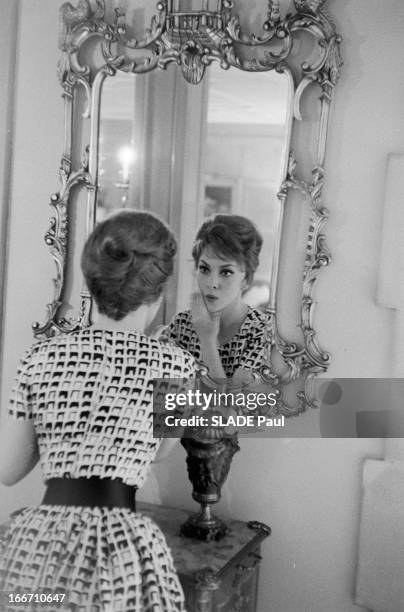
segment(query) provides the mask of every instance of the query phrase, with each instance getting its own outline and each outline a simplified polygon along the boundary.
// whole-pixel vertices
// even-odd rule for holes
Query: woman
[[[24,508],[14,519],[6,535],[0,568],[0,589],[13,593],[66,593],[62,609],[80,611],[167,612],[184,610],[183,594],[163,534],[149,518],[135,512],[134,492],[142,483],[159,447],[159,440],[153,438],[152,421],[153,378],[188,377],[194,373],[194,358],[178,348],[162,344],[143,334],[159,307],[164,286],[172,272],[176,243],[169,229],[157,218],[146,212],[124,211],[110,217],[98,225],[88,239],[82,255],[82,270],[99,312],[98,322],[90,328],[38,342],[31,347],[20,366],[10,403],[10,417],[2,432],[0,476],[4,484],[11,485],[19,481],[40,461],[47,489],[41,506]]]
[[[208,365],[210,378],[230,380],[234,385],[251,380],[247,372],[262,365],[266,355],[268,316],[260,311],[249,307],[243,300],[243,295],[252,283],[255,270],[258,268],[262,239],[254,224],[247,218],[236,215],[218,214],[204,222],[196,236],[192,252],[196,271],[196,277],[200,294],[196,299],[191,310],[177,314],[165,333],[180,346],[190,352],[196,359]]]

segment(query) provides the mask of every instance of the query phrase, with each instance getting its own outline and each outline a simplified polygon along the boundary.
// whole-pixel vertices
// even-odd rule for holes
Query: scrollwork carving
[[[274,27],[280,22],[281,18],[280,8],[280,4],[279,0],[268,0],[268,5],[267,20],[264,24],[264,29],[269,29]]]
[[[210,567],[207,567],[203,569],[196,572],[194,577],[195,583],[195,588],[198,590],[208,590],[213,591],[218,589],[220,584],[220,580],[218,577],[216,572]]]
[[[322,6],[327,0],[294,0],[294,4],[297,11],[301,13],[312,13],[314,16],[318,13]]]
[[[54,297],[52,302],[46,305],[48,315],[44,323],[34,322],[32,326],[36,337],[46,337],[61,333],[69,332],[81,325],[84,314],[84,303],[82,299],[81,312],[77,318],[58,317],[58,312],[62,302],[61,298],[64,285],[66,263],[67,258],[68,222],[68,204],[72,188],[80,183],[89,188],[92,184],[88,171],[89,147],[86,147],[82,155],[81,168],[77,171],[70,174],[70,160],[62,158],[60,169],[60,177],[62,185],[61,191],[51,195],[50,205],[54,208],[55,216],[51,218],[50,226],[45,235],[45,242],[49,247],[56,266],[56,276],[53,280],[54,288]]]
[[[263,531],[268,537],[271,533],[271,528],[265,524],[261,522],[257,521],[249,521],[247,525],[250,529],[261,531]]]

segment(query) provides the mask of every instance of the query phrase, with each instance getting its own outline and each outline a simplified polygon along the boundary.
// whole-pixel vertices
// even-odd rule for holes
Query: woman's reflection
[[[232,378],[234,382],[242,380],[244,371],[259,367],[265,358],[266,330],[268,323],[268,315],[257,309],[247,305],[242,297],[253,282],[254,273],[258,266],[262,242],[261,236],[252,222],[243,216],[218,214],[204,222],[197,233],[192,252],[196,270],[196,276],[199,292],[195,297],[191,310],[184,311],[176,315],[166,331],[171,339],[209,367],[209,375],[215,379]]]

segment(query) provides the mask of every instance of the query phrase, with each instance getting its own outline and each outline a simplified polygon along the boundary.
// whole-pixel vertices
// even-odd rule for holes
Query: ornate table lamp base
[[[193,515],[181,526],[180,533],[185,536],[208,541],[221,539],[227,533],[227,525],[211,513],[211,506],[219,501],[222,486],[228,474],[233,455],[239,450],[237,435],[215,438],[202,437],[196,438],[182,438],[181,443],[187,451],[187,458],[188,474],[193,486],[192,498],[201,504],[200,512]]]
[[[201,511],[189,517],[185,523],[181,525],[180,532],[184,536],[207,541],[219,540],[226,535],[228,529],[225,523],[220,519],[211,513],[211,509],[209,504],[201,505]]]

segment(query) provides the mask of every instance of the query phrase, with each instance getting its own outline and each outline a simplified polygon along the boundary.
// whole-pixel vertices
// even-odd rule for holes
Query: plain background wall
[[[32,321],[44,321],[46,304],[51,301],[53,294],[52,279],[55,275],[55,267],[43,239],[51,217],[50,194],[58,189],[58,166],[62,150],[63,124],[63,107],[60,88],[56,75],[58,28],[58,3],[50,0],[23,0],[20,4],[20,29],[18,39],[15,87],[15,116],[14,161],[11,175],[10,196],[11,205],[8,242],[8,260],[1,382],[2,411],[6,410],[8,396],[18,360],[32,340]],[[43,490],[38,470],[12,489],[1,488],[1,519],[5,518],[11,510],[39,501]]]
[[[401,100],[404,94],[404,84],[401,78],[403,49],[404,4],[398,0],[391,2],[340,0],[329,4],[343,37],[343,51],[344,63],[341,81],[336,91],[330,126],[325,195],[326,203],[332,211],[327,228],[328,241],[333,255],[333,265],[319,278],[316,323],[322,342],[332,354],[333,360],[328,375],[338,377],[388,377],[393,375],[392,350],[393,311],[376,306],[376,290],[381,241],[385,180],[388,153],[404,151],[404,124]]]
[[[2,19],[0,27],[0,57],[4,58],[0,65],[0,81],[2,85],[2,94],[0,98],[0,229],[0,345],[2,340],[2,330],[6,266],[6,251],[10,189],[10,176],[12,165],[14,118],[14,89],[15,63],[18,27],[18,3],[11,0],[4,0],[2,7]],[[0,364],[1,362],[1,349],[0,351]]]
[[[326,230],[334,261],[330,268],[320,275],[315,295],[318,302],[315,324],[322,345],[334,355],[329,376],[388,376],[391,371],[392,313],[375,305],[378,252],[381,226],[385,168],[387,153],[404,149],[404,127],[402,106],[404,82],[400,77],[404,45],[402,34],[404,7],[400,0],[381,3],[376,0],[329,1],[328,6],[344,39],[343,53],[345,64],[332,109],[326,165],[327,179],[325,194],[331,217]],[[241,441],[242,450],[236,456],[218,508],[220,515],[265,522],[273,528],[273,535],[265,542],[260,585],[260,612],[352,612],[360,609],[352,603],[359,518],[361,468],[362,458],[383,456],[381,440],[268,439]],[[19,357],[32,339],[31,322],[44,319],[46,302],[51,300],[54,266],[42,237],[48,228],[51,209],[48,204],[50,193],[58,189],[57,169],[62,148],[63,112],[56,72],[59,3],[52,0],[22,0],[16,81],[16,116],[15,149],[11,190],[11,206],[2,377],[2,411],[6,410],[9,391]],[[186,476],[184,451],[178,446],[169,461],[155,469],[142,497],[194,509]],[[11,490],[1,487],[0,521],[12,510],[41,500],[42,489],[37,471]],[[256,32],[265,15],[266,2],[238,0],[245,24],[247,16]],[[312,420],[312,414],[300,418]]]

